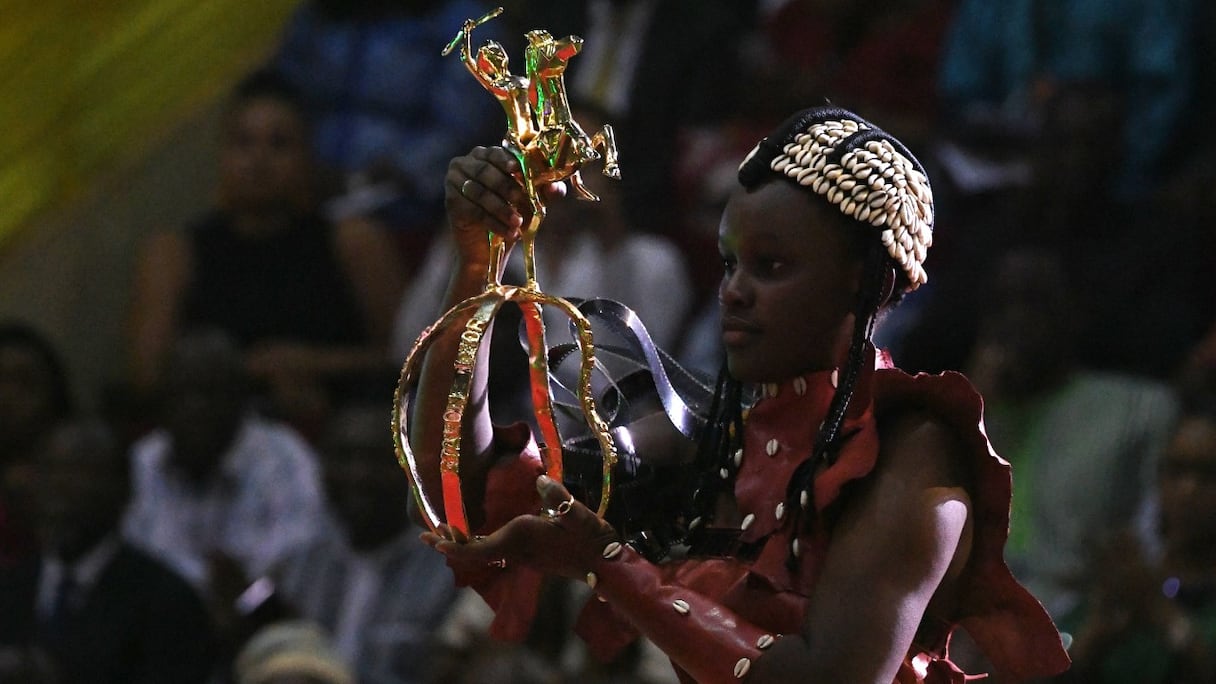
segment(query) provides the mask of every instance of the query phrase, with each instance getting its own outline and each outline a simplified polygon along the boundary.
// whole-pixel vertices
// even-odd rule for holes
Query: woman
[[[1019,678],[1054,674],[1068,665],[1056,631],[1039,604],[1012,579],[1001,556],[1008,523],[1009,467],[993,455],[982,431],[980,398],[960,374],[908,377],[868,343],[877,311],[927,280],[922,264],[931,239],[932,199],[923,171],[902,144],[848,111],[819,107],[795,114],[756,147],[740,167],[740,185],[727,204],[719,234],[725,271],[719,293],[726,361],[712,415],[666,531],[687,544],[687,558],[660,557],[638,538],[626,539],[541,473],[535,444],[522,426],[495,430],[486,415],[484,384],[474,385],[465,417],[461,470],[472,529],[487,536],[470,539],[444,525],[425,537],[497,611],[495,629],[500,636],[520,636],[530,620],[536,581],[544,574],[587,580],[601,600],[588,602],[577,628],[598,655],[609,656],[640,632],[670,656],[683,681],[961,682],[963,675],[947,659],[946,647],[953,625],[962,623],[997,669]],[[462,255],[448,295],[452,303],[477,292],[486,268],[485,229],[513,238],[523,224],[526,199],[511,175],[517,167],[502,150],[480,148],[450,164],[446,180],[448,212]],[[425,362],[413,443],[416,453],[436,459],[457,325]],[[438,464],[426,470],[428,491],[438,491]],[[761,388],[754,406],[743,400],[745,383]]]
[[[33,507],[35,457],[43,448],[55,425],[69,416],[74,408],[70,380],[60,352],[43,334],[25,322],[13,320],[0,321],[0,568],[15,563],[37,550]]]
[[[404,279],[389,237],[375,224],[355,220],[332,226],[319,212],[317,175],[313,164],[308,122],[299,94],[272,72],[257,72],[237,86],[223,121],[217,206],[185,230],[152,235],[139,256],[131,314],[131,369],[136,389],[147,391],[157,386],[169,349],[182,332],[195,328],[220,328],[242,343],[248,369],[261,383],[279,411],[297,422],[309,423],[306,408],[319,382],[349,372],[381,367],[387,357],[387,340]]]
[[[1159,554],[1150,553],[1143,540],[1128,532],[1102,550],[1099,575],[1087,586],[1088,600],[1066,620],[1079,624],[1072,649],[1076,662],[1067,682],[1199,683],[1216,681],[1216,398],[1195,396],[1186,405],[1158,465],[1156,492]]]

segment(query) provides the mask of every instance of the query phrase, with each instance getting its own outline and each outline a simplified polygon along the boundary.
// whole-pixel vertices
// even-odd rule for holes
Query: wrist
[[[745,679],[755,663],[781,636],[745,621],[733,611],[715,600],[686,587],[669,582],[660,568],[649,561],[631,547],[620,542],[613,542],[605,546],[587,578],[600,601],[606,602],[660,648],[668,657],[697,681],[709,684],[735,682]]]
[[[488,262],[477,259],[470,260],[461,258],[454,267],[452,277],[454,283],[467,285],[472,284],[480,285],[485,282],[489,267]]]

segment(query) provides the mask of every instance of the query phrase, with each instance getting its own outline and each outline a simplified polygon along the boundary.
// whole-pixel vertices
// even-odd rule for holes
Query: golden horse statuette
[[[394,399],[392,422],[397,459],[408,474],[419,508],[431,529],[444,522],[464,533],[469,532],[459,477],[461,426],[479,348],[491,321],[505,302],[514,301],[523,313],[528,347],[532,403],[543,443],[541,455],[548,476],[561,482],[563,473],[561,443],[549,388],[547,350],[541,305],[556,307],[568,317],[575,327],[581,362],[577,393],[584,417],[601,444],[603,477],[598,512],[602,517],[607,509],[617,452],[607,426],[596,410],[591,384],[595,362],[591,324],[570,301],[541,292],[535,276],[535,238],[547,211],[537,186],[567,180],[582,200],[599,201],[582,184],[578,169],[592,161],[604,158],[604,175],[618,180],[620,176],[612,128],[608,125],[588,136],[571,115],[563,75],[570,59],[581,51],[583,40],[575,35],[557,39],[544,30],[528,31],[525,52],[525,76],[510,73],[506,51],[500,43],[488,41],[474,53],[471,36],[475,28],[501,14],[501,6],[477,20],[469,19],[442,52],[445,56],[458,49],[460,58],[477,81],[501,103],[508,123],[502,145],[519,159],[522,181],[533,211],[532,221],[520,232],[525,264],[525,285],[502,285],[500,277],[509,247],[500,236],[490,233],[491,258],[484,292],[454,306],[418,336],[404,363]],[[436,334],[471,312],[458,343],[455,374],[445,409],[440,466],[444,517],[440,517],[437,507],[423,488],[418,463],[408,442],[408,395],[418,373],[419,362]]]

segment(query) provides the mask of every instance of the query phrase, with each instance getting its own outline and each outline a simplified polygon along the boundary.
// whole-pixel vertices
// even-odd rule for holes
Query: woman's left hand
[[[469,539],[455,529],[442,524],[433,532],[422,533],[422,539],[445,556],[454,569],[523,566],[546,574],[582,580],[608,544],[619,538],[614,529],[583,504],[576,501],[560,483],[542,475],[536,481],[544,512],[538,515],[522,515],[515,518],[489,536]]]

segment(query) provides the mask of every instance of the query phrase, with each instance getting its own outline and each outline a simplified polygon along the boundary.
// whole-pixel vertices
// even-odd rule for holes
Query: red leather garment
[[[962,682],[968,678],[948,660],[947,646],[953,626],[962,624],[997,669],[1021,680],[1061,672],[1069,665],[1056,628],[1040,604],[1011,575],[1002,556],[1008,530],[1011,483],[1010,466],[993,451],[982,426],[982,400],[966,378],[956,373],[911,376],[890,366],[884,355],[879,357],[878,368],[860,378],[841,433],[846,436],[835,463],[819,474],[814,483],[813,514],[785,510],[783,498],[794,469],[807,458],[833,391],[831,372],[816,373],[771,387],[746,417],[743,460],[734,485],[739,512],[756,516],[740,538],[743,542],[765,541],[761,553],[751,564],[732,558],[693,558],[659,565],[662,580],[713,597],[744,619],[776,634],[800,631],[830,534],[824,513],[838,498],[843,486],[872,472],[879,451],[877,423],[888,413],[913,408],[931,412],[955,431],[973,476],[974,539],[971,559],[965,572],[957,614],[927,620],[894,680],[900,684]],[[539,510],[533,481],[542,471],[535,443],[521,425],[498,430],[499,447],[520,454],[518,459],[503,459],[490,473],[485,501],[486,529],[493,530],[517,514]],[[520,567],[458,575],[458,581],[476,588],[496,612],[492,633],[499,638],[522,639],[533,619],[541,577]],[[592,600],[585,608],[575,628],[597,656],[607,658],[637,637],[633,627],[605,603]],[[795,571],[787,562],[795,536],[801,548]]]

